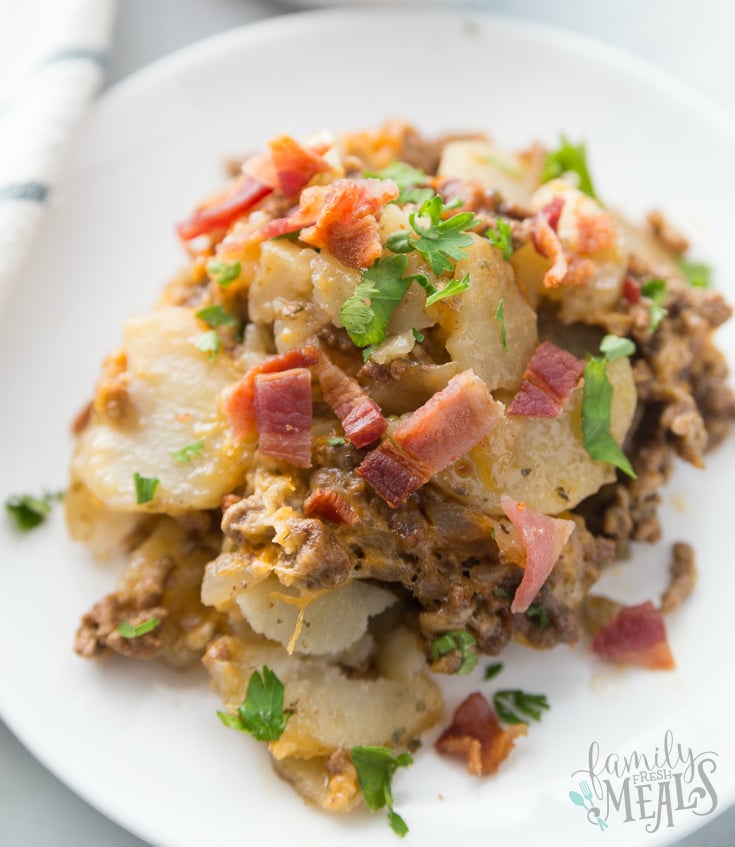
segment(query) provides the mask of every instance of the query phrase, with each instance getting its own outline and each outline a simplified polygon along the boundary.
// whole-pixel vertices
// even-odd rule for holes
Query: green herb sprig
[[[160,625],[160,619],[155,616],[135,626],[127,621],[122,621],[117,627],[118,634],[127,639],[133,639],[138,638],[150,632]]]
[[[241,264],[238,260],[233,263],[228,263],[215,259],[211,259],[207,265],[207,272],[210,278],[223,289],[226,288],[240,276],[241,270]]]
[[[54,502],[63,499],[64,492],[47,493],[39,497],[32,495],[13,495],[7,498],[5,502],[6,511],[13,520],[20,531],[27,532],[44,522],[50,513]]]
[[[592,198],[598,199],[594,188],[587,161],[586,147],[584,143],[574,145],[562,133],[559,147],[555,150],[548,153],[545,160],[541,176],[541,182],[546,182],[562,176],[566,173],[575,173],[578,178],[578,189]]]
[[[157,477],[146,477],[141,475],[136,471],[133,476],[137,504],[143,504],[152,501],[160,481]]]
[[[509,261],[513,252],[512,238],[510,224],[502,218],[498,218],[495,227],[487,230],[486,237],[495,247],[501,250],[505,261]]]
[[[505,722],[510,724],[529,723],[529,719],[540,721],[542,717],[542,711],[550,709],[550,705],[545,695],[527,693],[519,689],[508,689],[497,691],[493,697],[493,704],[498,717]]]
[[[260,741],[274,741],[279,739],[284,731],[288,720],[292,712],[284,709],[284,686],[275,673],[264,665],[261,672],[255,670],[250,677],[244,702],[238,707],[235,715],[218,711],[217,714],[222,724],[229,728],[250,733],[255,738]]]
[[[410,831],[404,820],[393,808],[392,781],[398,767],[407,767],[413,764],[413,757],[405,752],[395,756],[390,749],[378,746],[355,746],[350,751],[351,758],[357,773],[359,783],[367,806],[373,812],[383,808],[387,809],[389,823],[394,832],[402,838]]]
[[[432,660],[437,661],[444,656],[456,651],[460,651],[461,663],[456,672],[459,675],[466,675],[472,672],[479,660],[475,638],[466,631],[457,630],[446,633],[433,641],[431,647]]]

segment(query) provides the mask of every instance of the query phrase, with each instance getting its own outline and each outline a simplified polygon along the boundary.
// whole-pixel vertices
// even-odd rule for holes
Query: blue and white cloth
[[[22,39],[15,66],[2,68],[5,93],[0,99],[0,302],[11,288],[58,176],[69,142],[102,82],[115,11],[114,0],[55,0],[41,4],[28,2],[25,9],[22,1],[0,4],[0,14],[7,19],[2,22],[6,35]]]

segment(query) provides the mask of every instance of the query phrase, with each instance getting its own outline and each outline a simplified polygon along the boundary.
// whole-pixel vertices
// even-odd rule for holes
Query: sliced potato
[[[506,494],[540,512],[553,515],[571,508],[605,484],[616,479],[613,465],[592,460],[584,447],[581,431],[582,388],[578,387],[572,394],[562,414],[556,418],[536,418],[516,416],[504,416],[488,436],[466,457],[435,476],[434,482],[460,499],[477,504],[491,515],[502,515],[501,496]],[[611,424],[612,435],[619,444],[623,442],[634,415],[637,397],[631,366],[626,357],[608,364],[608,376],[613,388]]]
[[[195,346],[204,329],[187,308],[165,307],[127,321],[124,332],[124,345],[127,356],[126,386],[131,414],[117,424],[97,415],[80,435],[73,460],[73,472],[87,488],[109,508],[115,510],[176,513],[218,507],[221,497],[244,480],[248,456],[229,442],[227,422],[219,405],[220,393],[241,375],[226,354],[221,353],[212,360]],[[136,504],[135,473],[159,480],[151,502]],[[187,462],[176,461],[172,452],[198,441],[203,441],[202,450]]]
[[[64,499],[65,516],[70,535],[74,540],[85,544],[96,558],[102,560],[119,553],[127,536],[133,532],[141,517],[138,513],[128,512],[112,511],[82,482],[72,474]]]

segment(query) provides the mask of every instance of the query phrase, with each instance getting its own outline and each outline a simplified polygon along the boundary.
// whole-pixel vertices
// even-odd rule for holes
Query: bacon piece
[[[303,348],[292,350],[280,355],[273,356],[250,368],[237,384],[223,394],[223,407],[234,438],[238,443],[257,434],[254,390],[256,377],[260,374],[274,373],[295,368],[301,368],[316,364],[320,353],[315,347],[308,345]]]
[[[399,189],[392,180],[367,179],[340,179],[331,185],[323,206],[314,225],[301,231],[301,240],[316,247],[328,249],[341,263],[354,268],[365,268],[373,264],[382,254],[378,225],[375,215],[384,205],[398,197]]]
[[[317,488],[304,500],[304,514],[309,517],[317,517],[334,523],[352,526],[358,521],[358,515],[341,494],[333,490],[324,488]]]
[[[546,341],[537,347],[527,365],[521,386],[508,409],[506,414],[533,417],[555,417],[559,415],[584,370],[584,363],[573,355],[550,342]]]
[[[393,433],[396,445],[386,441],[367,456],[357,471],[393,508],[405,501],[408,496],[429,480],[432,475],[445,468],[479,443],[490,431],[500,418],[500,412],[485,383],[469,369],[451,379],[445,388],[435,394],[423,405],[397,426]]]
[[[501,499],[501,507],[519,533],[526,552],[526,559],[524,573],[511,604],[511,613],[524,613],[529,607],[551,572],[575,526],[573,521],[553,518],[530,509],[523,503],[519,503],[504,494]]]
[[[514,724],[503,730],[495,713],[484,696],[478,691],[467,697],[460,705],[455,712],[450,726],[441,733],[434,746],[439,753],[464,755],[467,760],[467,769],[472,775],[485,776],[495,773],[514,747],[516,737],[527,735],[527,727],[525,723]]]
[[[626,301],[632,305],[634,305],[641,301],[641,286],[632,276],[626,276],[623,286],[623,296]]]
[[[201,235],[227,228],[238,218],[250,210],[258,203],[272,192],[272,188],[263,182],[250,176],[243,176],[237,180],[230,189],[208,203],[200,207],[188,218],[177,225],[177,231],[180,238],[187,241]]]
[[[661,614],[650,601],[634,606],[622,607],[614,619],[599,632],[592,643],[592,650],[603,659],[621,664],[640,666],[651,669],[671,670],[675,665],[667,639],[665,624]]]
[[[269,152],[251,158],[243,164],[243,172],[268,184],[273,190],[278,189],[287,198],[296,197],[316,174],[328,171],[330,167],[321,154],[328,148],[322,145],[317,147],[305,147],[289,135],[282,135],[268,142]]]
[[[422,462],[402,451],[390,441],[386,440],[378,447],[370,452],[356,470],[357,475],[364,479],[391,507],[396,507],[407,500],[411,493],[417,490],[430,478],[431,472]]]
[[[592,254],[601,252],[613,246],[616,238],[616,232],[614,222],[610,214],[604,211],[578,213],[576,222],[578,234],[578,250],[582,253]]]
[[[549,216],[541,209],[533,218],[531,224],[531,235],[536,251],[543,256],[552,260],[552,266],[546,273],[543,281],[545,287],[556,287],[563,284],[568,268],[568,263],[565,251],[559,237],[549,221]]]
[[[558,225],[565,202],[563,198],[556,196],[540,210],[545,214],[550,227],[556,232],[558,231]]]
[[[330,406],[342,423],[345,435],[356,447],[363,448],[382,436],[386,429],[387,423],[379,407],[367,394],[355,379],[349,376],[332,362],[322,351],[317,362],[316,370],[325,402]]]
[[[287,371],[256,374],[254,382],[254,403],[259,449],[261,453],[286,461],[298,467],[311,467],[311,434],[312,412],[311,377],[308,368],[295,368]]]

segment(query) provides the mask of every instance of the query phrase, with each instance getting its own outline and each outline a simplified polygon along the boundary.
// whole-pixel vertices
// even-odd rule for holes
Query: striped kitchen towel
[[[6,4],[0,37],[0,49],[3,61],[0,65],[0,302],[19,274],[22,260],[28,249],[73,134],[101,83],[114,15],[114,0],[24,0],[19,3]]]

